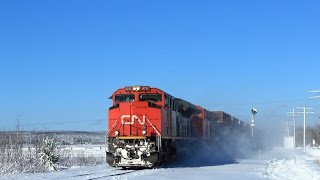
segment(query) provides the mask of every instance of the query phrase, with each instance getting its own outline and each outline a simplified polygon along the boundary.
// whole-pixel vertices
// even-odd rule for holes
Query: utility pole
[[[289,122],[287,120],[286,127],[286,136],[289,136],[290,135],[289,126]]]
[[[303,114],[304,118],[304,127],[303,142],[304,152],[306,152],[305,148],[306,134],[306,114],[310,114],[315,112],[307,112],[307,110],[312,110],[312,108],[308,108],[305,106],[303,107],[296,107],[299,109],[303,109],[303,112],[296,112],[299,114]]]
[[[295,117],[299,117],[301,115],[297,115],[295,112],[295,111],[294,107],[292,112],[286,112],[290,114],[291,115],[287,115],[293,117],[293,134],[294,138],[293,136],[293,143],[295,149],[296,147],[296,131],[295,133],[296,129],[296,126],[295,128],[296,121]]]

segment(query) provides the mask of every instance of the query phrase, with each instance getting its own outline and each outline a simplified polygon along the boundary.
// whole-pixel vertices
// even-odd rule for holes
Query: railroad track
[[[90,180],[101,179],[109,177],[121,176],[122,175],[129,174],[140,170],[128,170],[114,169],[107,172],[105,171],[92,172],[89,172],[81,174],[79,174],[71,176],[68,176],[60,177],[53,180],[64,179],[70,179],[79,177],[90,176],[85,178],[85,179]],[[89,177],[95,175],[96,173],[97,177]],[[111,172],[116,171],[115,173],[111,173]],[[109,172],[112,174],[107,174],[105,173],[110,173]]]
[[[89,172],[81,174],[74,175],[70,176],[67,176],[59,177],[52,180],[65,179],[80,177],[92,175],[100,173],[104,173],[103,172],[105,173],[105,171],[97,171],[93,172]],[[109,171],[115,171],[120,169],[113,169]]]
[[[128,174],[139,171],[140,170],[128,170],[125,172],[121,172],[113,174],[109,175],[111,174],[107,175],[100,176],[98,177],[90,178],[87,180],[92,180],[101,179],[109,177],[119,176],[123,175]]]

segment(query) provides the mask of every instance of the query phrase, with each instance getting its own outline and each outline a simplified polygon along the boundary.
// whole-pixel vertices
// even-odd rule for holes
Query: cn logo
[[[135,115],[131,115],[131,117],[130,119],[130,115],[122,115],[121,118],[121,123],[124,124],[129,124],[133,125],[136,119],[141,125],[144,125],[145,123],[146,118],[145,115],[143,115],[142,120],[137,117],[139,116]]]

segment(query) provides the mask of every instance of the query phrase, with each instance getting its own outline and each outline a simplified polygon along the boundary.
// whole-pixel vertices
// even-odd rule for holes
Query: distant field
[[[58,148],[61,151],[67,153],[71,153],[75,155],[82,155],[96,157],[105,157],[105,145],[103,144],[99,144],[101,145],[59,145]]]
[[[105,132],[98,132],[76,131],[18,131],[20,132],[12,131],[0,131],[0,141],[2,142],[6,142],[8,138],[8,136],[16,136],[18,135],[20,140],[23,144],[27,144],[31,143],[32,144],[47,137],[54,139],[57,144],[60,145],[68,145],[89,144],[104,144],[105,142]]]

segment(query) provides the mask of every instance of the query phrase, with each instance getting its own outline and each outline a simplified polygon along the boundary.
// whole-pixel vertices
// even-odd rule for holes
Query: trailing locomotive
[[[121,88],[114,92],[110,98],[112,101],[112,105],[109,109],[108,116],[108,123],[106,161],[110,166],[127,168],[128,167],[151,168],[171,159],[175,156],[177,147],[179,149],[182,145],[187,146],[194,142],[209,140],[213,140],[219,136],[219,132],[224,128],[245,132],[249,131],[249,127],[243,122],[221,111],[210,111],[181,99],[176,98],[165,92],[157,88],[152,88],[148,86],[130,86]]]

